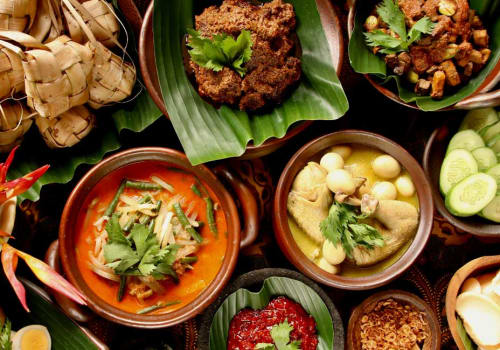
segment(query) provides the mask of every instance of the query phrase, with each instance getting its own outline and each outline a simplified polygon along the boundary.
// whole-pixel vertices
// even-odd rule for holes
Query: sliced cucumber
[[[469,151],[486,146],[483,140],[479,134],[472,130],[465,130],[461,131],[454,135],[450,141],[447,151],[447,154],[453,150],[458,149],[465,149]]]
[[[455,216],[465,217],[474,215],[480,212],[495,198],[497,190],[497,184],[495,180],[492,176],[482,173],[477,173],[466,178],[454,186],[447,195],[445,200],[445,204],[448,210]]]
[[[500,134],[499,134],[494,137],[488,142],[488,147],[490,147],[494,152],[499,153],[500,151]]]
[[[450,152],[445,158],[441,167],[440,180],[440,190],[445,195],[449,192],[452,187],[467,177],[478,172],[479,171],[477,162],[473,156],[469,151],[462,149],[457,149]]]
[[[496,223],[500,223],[500,195],[497,195],[482,211],[480,215],[485,218]]]
[[[485,128],[480,131],[480,135],[482,136],[486,143],[492,139],[496,136],[500,134],[500,121],[494,124],[489,126]]]
[[[497,165],[487,170],[486,173],[487,174],[491,176],[496,179],[497,185],[497,194],[500,194],[500,164],[497,164]]]
[[[492,167],[497,164],[497,160],[496,153],[491,149],[487,147],[481,147],[483,148],[479,148],[472,151],[472,154],[477,162],[479,171],[482,172]]]
[[[471,129],[475,131],[479,131],[484,128],[495,123],[499,120],[497,113],[494,108],[481,108],[468,112],[466,116],[462,122],[459,131],[464,130]]]

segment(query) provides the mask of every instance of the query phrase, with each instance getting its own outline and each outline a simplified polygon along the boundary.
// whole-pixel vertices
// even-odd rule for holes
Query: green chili
[[[152,183],[148,182],[144,182],[127,180],[125,185],[127,188],[131,188],[139,190],[159,190],[163,188],[159,185]]]
[[[212,200],[208,197],[205,197],[204,199],[206,203],[206,213],[208,222],[210,229],[210,230],[214,235],[216,238],[218,234],[217,226],[215,221],[214,212],[214,208]]]
[[[173,301],[171,302],[159,303],[143,309],[138,311],[137,310],[137,314],[146,314],[159,309],[167,307],[173,305],[181,303],[180,301]]]
[[[120,284],[117,296],[117,300],[120,301],[122,301],[124,294],[126,286],[126,284],[127,276],[122,275],[121,277],[120,275]]]
[[[182,209],[179,203],[175,203],[173,206],[174,209],[177,217],[182,226],[192,237],[196,242],[200,243],[204,240],[203,239],[197,231],[193,228],[185,214]]]
[[[189,256],[187,257],[181,258],[180,261],[181,263],[188,264],[194,263],[198,261],[198,257],[194,256]]]
[[[119,200],[119,198],[123,192],[127,181],[124,178],[121,183],[118,189],[108,207],[104,214],[104,216],[106,216],[110,217],[113,213],[115,210]]]
[[[201,198],[202,196],[202,195],[200,191],[196,185],[197,184],[193,184],[191,187],[191,189],[195,194],[196,195]]]

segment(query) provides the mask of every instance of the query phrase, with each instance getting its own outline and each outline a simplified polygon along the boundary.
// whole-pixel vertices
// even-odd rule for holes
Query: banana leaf
[[[315,319],[319,342],[317,350],[332,350],[334,345],[333,343],[334,335],[333,322],[331,316],[327,307],[319,295],[311,288],[302,282],[290,278],[282,277],[270,277],[264,281],[262,288],[258,293],[251,292],[246,289],[240,289],[228,296],[215,314],[210,330],[210,350],[223,349],[227,349],[227,340],[230,323],[233,317],[242,309],[249,308],[256,310],[265,308],[273,297],[280,296],[285,296],[299,303],[305,310],[310,315]]]
[[[466,331],[462,321],[460,317],[457,317],[457,331],[462,342],[466,350],[476,350],[477,348],[470,338]]]
[[[376,2],[369,1],[367,5],[358,5],[355,20],[355,26],[349,44],[349,57],[351,65],[356,72],[364,74],[372,74],[379,78],[381,83],[388,84],[392,84],[398,90],[399,96],[403,101],[408,103],[415,102],[418,107],[424,111],[436,111],[453,105],[474,93],[493,69],[496,65],[500,57],[500,2],[497,0],[470,0],[470,6],[477,11],[486,27],[490,36],[490,48],[492,51],[489,61],[485,67],[465,85],[451,95],[446,95],[440,100],[435,100],[428,96],[418,96],[411,90],[407,88],[403,78],[396,75],[388,75],[384,59],[379,55],[375,55],[366,44],[363,34],[363,24]],[[361,1],[357,3],[365,3]]]
[[[42,186],[55,183],[63,184],[71,181],[78,166],[85,164],[92,165],[98,163],[107,153],[118,150],[122,145],[120,141],[120,132],[125,129],[135,132],[141,132],[163,115],[158,109],[142,84],[139,78],[129,102],[118,104],[112,107],[106,107],[94,112],[98,120],[98,127],[87,137],[77,145],[68,149],[50,150],[41,139],[35,126],[25,137],[17,156],[8,174],[8,179],[18,178],[43,165],[50,163],[51,167],[47,172],[33,187],[18,198],[20,203],[26,199],[38,201]],[[128,34],[128,52],[138,69],[138,64],[135,39],[131,28],[116,5],[116,11],[125,27]]]
[[[98,350],[97,346],[93,343],[77,325],[75,322],[70,319],[56,306],[40,293],[40,288],[29,281],[23,280],[23,284],[25,285],[29,302],[31,313],[26,313],[16,308],[20,305],[17,301],[13,300],[4,301],[1,305],[5,310],[8,318],[12,321],[13,330],[17,330],[27,325],[38,324],[47,327],[52,339],[52,350]]]
[[[297,33],[302,49],[302,80],[298,87],[284,103],[268,112],[249,114],[225,105],[217,109],[200,97],[185,72],[182,53],[182,40],[187,28],[193,28],[193,6],[207,3],[191,0],[178,0],[162,1],[155,1],[153,26],[156,63],[158,75],[164,101],[174,128],[192,165],[225,158],[239,156],[244,153],[247,144],[251,141],[257,146],[273,137],[281,138],[294,123],[306,120],[332,120],[340,118],[348,110],[348,102],[332,63],[327,41],[321,22],[315,0],[286,0],[294,6],[298,22]]]

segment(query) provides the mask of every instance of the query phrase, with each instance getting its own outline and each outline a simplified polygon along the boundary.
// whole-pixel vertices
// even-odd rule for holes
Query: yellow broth
[[[344,169],[348,170],[354,177],[363,177],[367,179],[366,184],[370,189],[376,182],[387,181],[394,183],[397,178],[386,180],[375,175],[371,165],[375,157],[386,154],[376,149],[363,146],[353,145],[349,145],[352,149],[352,153],[345,162]],[[372,275],[380,272],[386,269],[399,260],[400,257],[407,251],[413,240],[410,239],[395,253],[386,259],[378,263],[368,267],[358,267],[346,261],[340,265],[341,269],[339,275],[347,277],[360,277]],[[299,227],[290,215],[288,219],[290,230],[295,241],[306,257],[318,265],[322,255],[321,245],[317,243],[312,239]],[[413,205],[418,209],[419,207],[418,198],[416,193],[411,197],[405,197],[398,193],[397,200],[403,201]],[[400,176],[405,175],[411,178],[406,170],[402,169]],[[328,152],[324,152],[318,158],[313,160],[318,162],[322,155]]]

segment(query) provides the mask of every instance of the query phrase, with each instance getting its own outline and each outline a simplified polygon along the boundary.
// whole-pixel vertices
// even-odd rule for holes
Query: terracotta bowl
[[[164,103],[157,75],[157,72],[154,49],[154,40],[152,27],[153,21],[153,8],[154,3],[152,0],[145,15],[139,41],[139,63],[145,86],[155,103],[164,115],[168,117],[168,112]],[[334,8],[329,0],[316,0],[327,40],[329,45],[333,63],[337,73],[340,77],[344,54],[344,44],[342,30],[340,22]],[[255,159],[272,153],[280,148],[289,140],[303,131],[311,125],[312,121],[305,121],[291,127],[284,137],[271,139],[258,146],[254,146],[251,142],[247,147],[246,152],[239,158],[244,159]]]
[[[446,315],[449,328],[455,342],[460,350],[464,350],[468,349],[464,345],[457,331],[456,312],[456,301],[464,281],[468,278],[486,272],[484,273],[500,268],[500,255],[495,256],[487,256],[478,258],[471,261],[458,270],[453,276],[448,286],[446,297]]]
[[[443,110],[460,109],[473,109],[485,107],[494,107],[500,105],[500,90],[497,85],[500,81],[500,60],[484,81],[473,94],[452,106]],[[365,73],[365,77],[375,89],[393,101],[414,109],[419,109],[415,103],[407,103],[400,99],[395,89],[392,90],[371,75]],[[373,8],[380,0],[374,0],[366,1],[358,0],[353,0],[349,2],[348,29],[348,34],[350,38],[354,29],[356,12],[361,9]]]
[[[412,265],[426,245],[433,223],[433,210],[432,196],[429,183],[425,174],[416,160],[402,147],[390,140],[380,135],[368,132],[356,130],[347,130],[326,135],[312,141],[301,148],[291,159],[286,166],[279,180],[274,200],[274,209],[273,222],[276,238],[282,251],[292,264],[307,276],[323,284],[333,287],[350,290],[365,290],[375,288],[388,283],[399,276]],[[420,214],[418,230],[410,246],[400,259],[383,271],[372,275],[360,277],[347,277],[329,273],[319,267],[313,262],[300,250],[291,233],[288,222],[287,205],[287,198],[293,182],[300,170],[313,158],[333,146],[339,144],[355,144],[362,145],[377,149],[392,156],[399,161],[403,168],[407,170],[415,185],[420,207]]]
[[[425,319],[429,325],[430,329],[430,338],[425,341],[422,348],[424,350],[437,350],[441,348],[441,335],[439,323],[436,314],[428,304],[420,298],[413,294],[404,291],[396,290],[390,290],[377,293],[364,300],[361,304],[354,309],[349,320],[347,338],[347,350],[357,350],[361,349],[360,336],[360,331],[361,319],[363,315],[372,311],[376,306],[379,301],[385,300],[391,298],[402,303],[413,305],[418,310],[424,313]]]
[[[227,171],[221,169],[216,173],[230,183],[241,204],[245,222],[245,228],[242,233],[237,208],[232,196],[213,173],[204,165],[192,166],[185,155],[177,151],[165,148],[151,148],[130,149],[112,156],[104,160],[90,170],[75,187],[66,204],[62,216],[59,232],[59,250],[56,242],[49,250],[46,259],[56,270],[59,260],[69,281],[79,289],[87,298],[90,309],[97,314],[111,321],[125,325],[140,328],[157,328],[170,326],[181,323],[197,315],[210,305],[227,283],[235,267],[240,248],[249,245],[255,240],[258,230],[258,217],[257,202],[249,188]],[[81,205],[92,188],[107,175],[118,168],[134,163],[139,163],[144,161],[154,161],[167,163],[180,168],[192,174],[206,184],[218,199],[226,219],[227,225],[228,244],[220,270],[214,279],[196,299],[182,308],[161,315],[140,315],[126,312],[111,306],[105,302],[91,290],[84,280],[77,266],[75,248],[76,224]],[[67,313],[77,319],[88,320],[88,312],[83,311],[71,302],[59,296],[57,300]],[[60,260],[56,254],[60,253]]]
[[[500,224],[495,224],[478,216],[474,216],[465,218],[452,215],[447,209],[444,202],[444,198],[441,194],[439,188],[439,178],[442,164],[450,139],[458,129],[459,124],[457,120],[451,120],[444,125],[433,132],[426,145],[423,161],[423,166],[426,173],[430,180],[435,206],[440,214],[448,221],[455,226],[464,231],[477,236],[500,239]]]
[[[276,268],[266,268],[249,272],[240,276],[226,287],[217,299],[206,311],[203,315],[199,332],[198,344],[200,349],[209,349],[209,334],[213,319],[219,308],[228,296],[240,289],[247,289],[253,291],[261,290],[264,280],[270,277],[285,277],[301,281],[310,287],[319,295],[326,305],[332,318],[334,330],[334,350],[344,350],[344,329],[341,317],[330,297],[315,283],[298,272],[286,269]]]

